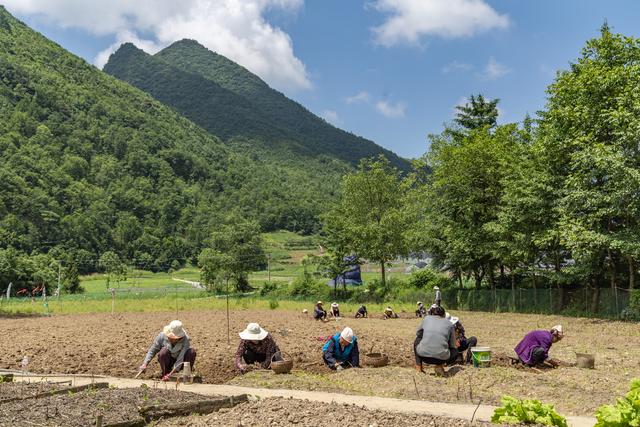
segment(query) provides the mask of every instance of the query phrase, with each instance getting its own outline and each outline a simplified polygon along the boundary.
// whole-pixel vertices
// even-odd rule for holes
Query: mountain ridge
[[[225,139],[230,135],[237,137],[260,137],[270,144],[290,146],[303,155],[328,155],[355,165],[363,158],[385,155],[393,165],[404,171],[409,170],[410,166],[408,161],[371,141],[338,128],[312,113],[303,106],[270,87],[256,75],[225,57],[209,50],[195,40],[184,39],[173,43],[154,55],[148,56],[158,60],[152,69],[146,61],[144,66],[125,52],[131,47],[124,45],[113,54],[105,66],[104,71],[137,86],[169,105],[212,133]],[[200,104],[192,102],[192,98],[176,92],[176,87],[184,88],[202,81],[196,75],[215,84],[218,90],[225,90],[244,99],[236,104],[237,98],[227,98],[231,102],[223,106],[204,101],[206,94],[198,93]],[[234,111],[245,101],[253,107],[253,111],[235,116],[234,123],[218,119],[224,114],[220,109],[229,108]],[[159,70],[168,65],[187,74],[177,73],[173,75],[163,74],[163,82],[155,80]],[[195,87],[186,93],[200,92]],[[262,131],[262,135],[254,133],[256,129]],[[201,85],[210,89],[211,85]]]

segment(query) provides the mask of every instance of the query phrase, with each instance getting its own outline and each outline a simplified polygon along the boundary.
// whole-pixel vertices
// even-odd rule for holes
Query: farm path
[[[262,399],[274,397],[289,398],[314,402],[351,404],[373,410],[381,410],[402,413],[421,414],[467,420],[489,421],[494,410],[495,406],[485,405],[459,404],[368,396],[351,395],[314,391],[256,388],[217,384],[179,384],[179,390],[204,395],[230,396],[244,394]],[[112,386],[120,388],[137,388],[144,384],[152,388],[167,389],[176,389],[175,383],[164,383],[155,381],[103,376],[71,375],[45,375],[29,374],[22,376],[18,374],[14,380],[31,382],[44,381],[56,382],[73,380],[73,386],[87,384],[97,381],[106,381]],[[568,416],[567,420],[570,427],[594,427],[596,419],[590,417]]]

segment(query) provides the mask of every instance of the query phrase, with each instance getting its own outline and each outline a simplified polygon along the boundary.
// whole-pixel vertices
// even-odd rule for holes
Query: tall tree
[[[261,270],[267,267],[267,258],[261,244],[260,227],[255,221],[246,220],[236,215],[232,215],[225,219],[225,223],[212,232],[207,242],[208,247],[203,250],[199,257],[199,264],[203,271],[205,280],[210,283],[222,280],[233,280],[235,288],[242,293],[251,289],[248,282],[248,272]]]
[[[496,126],[499,113],[497,106],[499,99],[488,100],[481,94],[476,95],[471,95],[468,101],[463,105],[456,106],[457,111],[454,123],[469,131],[487,126],[491,128]]]
[[[346,175],[342,180],[340,201],[324,218],[324,228],[330,249],[334,247],[336,253],[354,253],[362,257],[380,264],[382,285],[386,287],[386,264],[391,260],[408,252],[404,235],[407,219],[404,207],[406,191],[398,170],[392,167],[387,159],[381,156],[377,159],[369,159],[361,161],[357,172]]]

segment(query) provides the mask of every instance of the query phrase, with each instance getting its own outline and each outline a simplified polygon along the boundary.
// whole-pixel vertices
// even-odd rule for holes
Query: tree
[[[634,287],[638,254],[639,223],[637,219],[638,197],[637,173],[640,168],[640,150],[637,142],[640,138],[640,107],[635,96],[639,89],[640,73],[640,39],[613,34],[605,23],[601,28],[600,37],[587,41],[580,58],[566,71],[561,72],[548,90],[549,95],[546,109],[541,114],[539,145],[545,154],[545,164],[552,181],[557,216],[554,231],[582,265],[580,270],[585,278],[594,283],[600,282],[604,279],[603,271],[608,271],[611,287],[616,286],[619,273],[618,265],[625,262],[628,267],[629,286]]]
[[[480,287],[484,278],[488,276],[492,285],[494,268],[499,263],[493,252],[499,235],[489,227],[497,218],[499,207],[503,194],[503,179],[512,163],[512,155],[517,137],[517,129],[512,125],[497,127],[495,133],[490,133],[488,127],[472,130],[460,140],[445,129],[442,135],[432,136],[431,148],[427,158],[432,174],[424,188],[419,190],[422,194],[419,204],[419,222],[413,233],[416,237],[413,241],[422,242],[420,246],[432,255],[437,263],[460,276],[465,272],[474,276],[476,287]]]
[[[108,290],[113,279],[118,287],[120,282],[126,280],[127,271],[126,264],[122,263],[117,254],[111,251],[107,251],[100,256],[99,263],[100,266],[106,274],[106,287]]]
[[[258,271],[267,267],[266,255],[261,245],[260,227],[255,221],[246,220],[234,214],[225,220],[225,224],[221,225],[216,231],[212,232],[206,243],[209,247],[202,251],[198,259],[200,266],[203,270],[203,277],[206,283],[218,283],[222,280],[233,280],[237,291],[245,292],[251,289],[248,282],[248,272],[253,271]]]
[[[353,253],[360,257],[374,261],[380,265],[382,285],[386,287],[385,267],[388,262],[398,256],[406,254],[407,248],[404,232],[407,224],[407,217],[404,209],[406,190],[398,171],[382,156],[377,159],[366,159],[361,161],[357,172],[346,175],[342,180],[340,202],[324,216],[324,231],[327,236],[328,247],[336,254]]]
[[[488,126],[490,129],[496,126],[499,113],[497,107],[500,99],[486,100],[482,94],[478,94],[477,96],[471,95],[468,102],[463,105],[456,106],[457,113],[453,122],[468,131],[470,131]]]

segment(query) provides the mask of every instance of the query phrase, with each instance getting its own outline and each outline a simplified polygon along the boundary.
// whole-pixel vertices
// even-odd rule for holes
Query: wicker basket
[[[293,360],[287,357],[287,355],[283,354],[282,355],[283,360],[277,361],[273,360],[277,353],[272,356],[272,360],[270,366],[273,371],[277,374],[287,374],[292,370],[293,366]]]
[[[365,356],[366,365],[374,367],[382,367],[388,365],[389,359],[386,353],[368,353]]]

